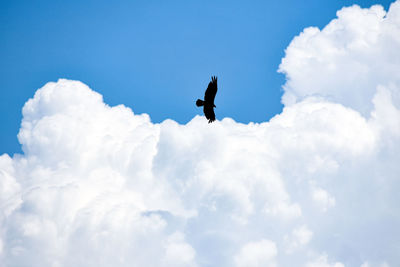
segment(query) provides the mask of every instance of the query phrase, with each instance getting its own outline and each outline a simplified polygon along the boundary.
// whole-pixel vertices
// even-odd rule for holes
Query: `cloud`
[[[321,255],[323,256],[320,256],[314,260],[306,264],[306,267],[344,267],[344,265],[342,263],[338,262],[333,263],[329,263],[326,255]]]
[[[183,234],[177,232],[168,237],[166,247],[166,256],[165,260],[166,260],[168,266],[193,266],[193,260],[195,256],[195,251],[190,245],[185,242]]]
[[[367,262],[364,263],[360,266],[363,267],[386,267],[390,266],[388,264],[384,262],[379,264],[371,264]]]
[[[284,239],[287,243],[287,247],[286,252],[289,254],[303,246],[309,243],[312,238],[313,233],[308,228],[306,225],[304,225],[294,229],[290,235],[285,235]]]
[[[236,266],[241,267],[276,267],[275,258],[277,253],[277,249],[275,243],[269,240],[260,240],[262,241],[248,243],[243,246],[240,251],[235,257]]]
[[[103,102],[102,96],[79,81],[62,80],[45,84],[24,106],[21,127],[18,137],[24,153],[11,157],[5,154],[0,157],[0,261],[2,266],[257,266],[358,266],[376,262],[393,266],[400,261],[397,251],[400,219],[399,200],[400,109],[399,102],[400,89],[397,70],[398,41],[395,32],[400,23],[400,2],[395,2],[386,15],[378,5],[365,10],[355,6],[339,10],[337,18],[321,31],[310,27],[293,40],[281,65],[288,78],[283,99],[285,106],[283,111],[267,122],[243,124],[227,118],[209,125],[203,117],[197,116],[183,126],[170,119],[156,125],[146,114],[137,114],[123,105],[111,107]],[[343,71],[345,66],[363,66],[353,72]],[[376,68],[370,62],[376,56]],[[375,46],[373,55],[371,41]]]
[[[321,210],[325,212],[329,208],[335,206],[335,198],[331,196],[330,196],[328,192],[320,188],[314,188],[312,193],[312,197],[314,201],[321,209]]]
[[[400,6],[397,2],[391,5],[390,10],[386,13],[382,6],[376,5],[368,9],[363,9],[355,5],[351,7],[344,8],[337,12],[338,18],[333,20],[321,30],[315,27],[306,28],[301,34],[293,39],[286,51],[286,56],[282,60],[279,71],[286,74],[288,80],[284,86],[283,104],[290,105],[299,101],[310,95],[316,95],[325,97],[361,112],[364,116],[368,116],[373,107],[371,100],[379,85],[384,86],[392,85],[398,88],[400,84],[400,78],[398,74],[400,66],[400,30],[399,26]],[[400,107],[400,95],[396,89],[395,103]]]

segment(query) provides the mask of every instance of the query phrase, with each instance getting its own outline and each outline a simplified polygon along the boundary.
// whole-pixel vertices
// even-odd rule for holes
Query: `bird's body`
[[[203,106],[203,111],[209,123],[215,121],[215,117],[214,108],[215,107],[214,101],[217,91],[217,77],[213,76],[206,90],[205,94],[204,101],[199,99],[196,101],[196,105],[200,107],[201,106]]]

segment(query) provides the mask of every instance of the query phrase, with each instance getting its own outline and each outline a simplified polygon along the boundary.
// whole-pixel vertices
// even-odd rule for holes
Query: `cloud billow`
[[[286,56],[282,60],[279,71],[286,75],[287,81],[283,88],[285,92],[282,99],[285,105],[290,105],[312,95],[321,96],[350,107],[360,112],[367,117],[373,108],[371,100],[375,93],[378,85],[400,87],[400,76],[398,75],[400,66],[400,56],[398,52],[400,48],[400,30],[399,26],[400,6],[397,1],[391,5],[390,10],[386,13],[382,6],[376,5],[368,9],[363,9],[356,5],[345,8],[337,12],[338,18],[333,20],[321,30],[315,27],[306,28],[301,34],[293,39],[286,51]],[[396,89],[396,94],[392,96],[398,108],[400,105],[400,96]]]
[[[268,122],[243,124],[227,118],[208,125],[203,117],[197,116],[184,126],[170,119],[155,125],[146,114],[139,115],[123,105],[111,107],[103,102],[102,96],[80,82],[61,79],[45,84],[24,106],[21,127],[18,137],[24,153],[11,157],[6,154],[0,156],[0,260],[2,266],[258,266],[395,266],[400,260],[398,255],[400,212],[398,205],[400,132],[400,86],[397,73],[398,39],[394,33],[400,26],[400,2],[395,2],[387,13],[378,5],[365,10],[355,6],[338,11],[338,17],[322,30],[308,28],[291,42],[280,68],[287,76],[283,100],[286,108]],[[355,72],[348,72],[343,66],[351,67]],[[370,64],[374,57],[377,64]]]

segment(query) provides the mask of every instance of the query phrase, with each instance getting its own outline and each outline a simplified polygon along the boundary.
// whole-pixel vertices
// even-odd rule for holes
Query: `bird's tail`
[[[196,105],[199,106],[197,107],[204,106],[204,101],[203,101],[199,99],[196,101]]]

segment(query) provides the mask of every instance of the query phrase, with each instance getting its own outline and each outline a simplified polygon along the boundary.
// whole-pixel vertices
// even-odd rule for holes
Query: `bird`
[[[209,83],[207,88],[205,92],[204,101],[200,99],[197,99],[196,104],[196,106],[200,107],[203,106],[203,111],[205,115],[205,116],[208,120],[208,123],[212,123],[215,119],[214,107],[216,108],[214,101],[217,91],[217,79],[216,75],[211,77],[211,82]]]

